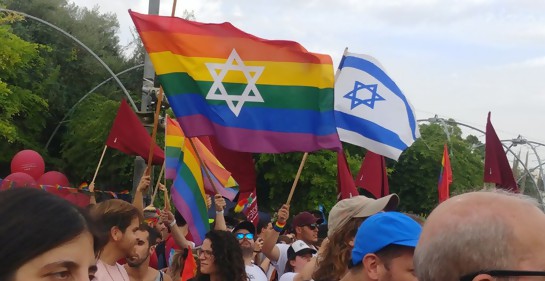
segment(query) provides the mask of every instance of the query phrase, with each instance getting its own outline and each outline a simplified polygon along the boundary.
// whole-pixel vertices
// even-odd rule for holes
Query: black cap
[[[234,234],[237,230],[242,229],[243,229],[247,230],[254,235],[256,234],[256,229],[253,223],[252,223],[248,221],[243,221],[236,225],[235,227],[232,231]]]

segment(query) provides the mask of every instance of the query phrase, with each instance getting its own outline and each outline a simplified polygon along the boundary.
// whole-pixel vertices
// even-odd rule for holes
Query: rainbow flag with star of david
[[[241,31],[229,23],[215,24],[199,23],[178,18],[141,14],[129,11],[177,119],[188,137],[214,135],[224,147],[235,151],[277,153],[296,151],[313,151],[321,149],[335,149],[341,146],[336,132],[333,109],[333,89],[334,79],[332,61],[329,56],[309,52],[296,42],[262,39]]]

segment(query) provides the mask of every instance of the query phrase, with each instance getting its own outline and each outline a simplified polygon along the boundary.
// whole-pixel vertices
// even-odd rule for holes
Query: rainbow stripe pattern
[[[180,18],[141,14],[129,11],[154,66],[159,79],[178,121],[188,136],[214,135],[224,147],[235,151],[277,153],[296,151],[313,151],[321,149],[338,149],[340,145],[335,126],[333,107],[333,85],[334,81],[332,61],[329,56],[309,52],[295,41],[265,40],[243,32],[229,23],[209,24],[188,21]]]

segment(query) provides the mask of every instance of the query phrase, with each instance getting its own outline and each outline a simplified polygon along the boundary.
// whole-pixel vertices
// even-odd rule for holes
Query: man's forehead
[[[248,230],[244,229],[238,229],[235,233],[235,234],[242,233],[240,234],[245,234],[250,233]]]

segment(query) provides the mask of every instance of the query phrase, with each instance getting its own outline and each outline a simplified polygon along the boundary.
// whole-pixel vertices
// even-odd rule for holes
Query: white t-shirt
[[[294,278],[297,273],[291,272],[286,272],[288,273],[284,273],[279,279],[279,281],[293,281]]]
[[[275,245],[277,246],[279,250],[279,256],[278,261],[275,262],[271,261],[271,264],[276,268],[278,276],[282,276],[284,274],[286,262],[288,261],[287,251],[291,245],[287,244],[279,243]],[[310,245],[309,244],[309,248],[316,249],[314,246]],[[316,254],[312,255],[316,257]]]
[[[124,267],[117,263],[114,266],[106,264],[99,259],[97,262],[97,271],[95,274],[96,281],[130,281],[129,277]]]
[[[275,267],[277,272],[277,276],[281,276],[284,274],[286,262],[288,261],[287,252],[290,246],[289,244],[278,243],[277,245],[276,243],[276,247],[278,247],[279,252],[279,256],[277,261],[275,262],[271,260],[271,264]]]
[[[249,265],[246,265],[245,268],[246,273],[249,281],[268,281],[268,280],[265,274],[261,268],[260,267],[253,264]]]

